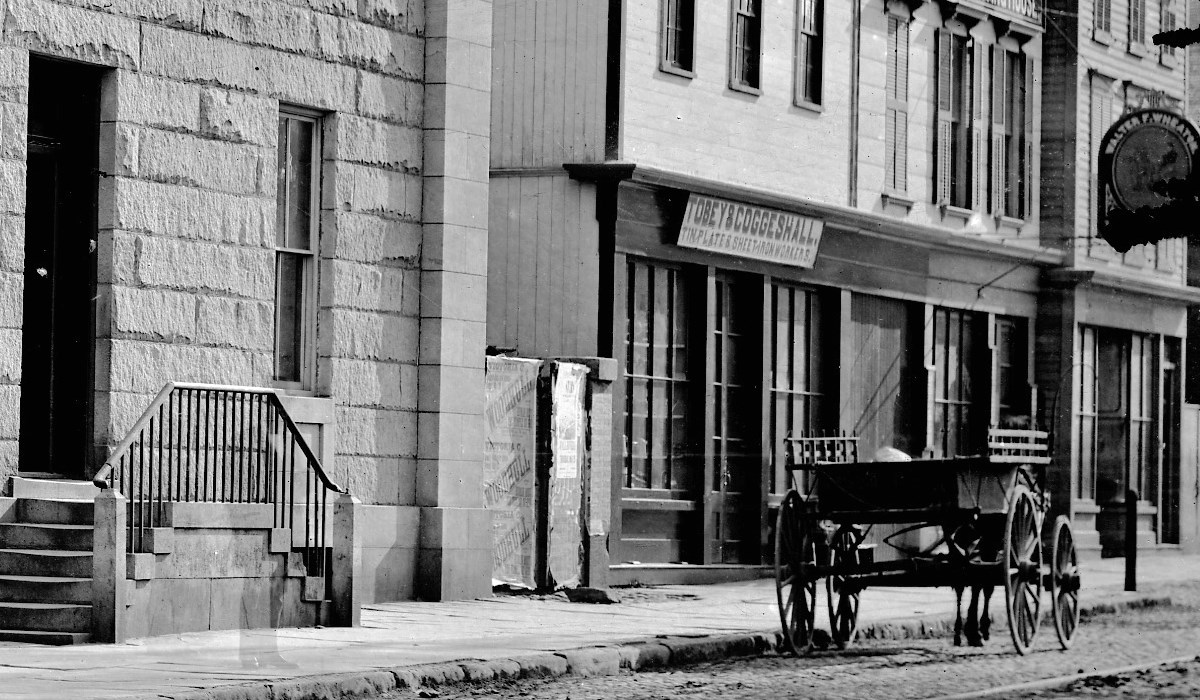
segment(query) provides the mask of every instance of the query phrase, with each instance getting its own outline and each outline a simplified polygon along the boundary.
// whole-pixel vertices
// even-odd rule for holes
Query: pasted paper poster
[[[549,576],[554,588],[577,586],[582,578],[582,543],[583,467],[581,461],[585,453],[585,434],[583,421],[587,368],[579,364],[556,362],[552,372],[550,443],[552,451],[548,490],[549,496],[547,558]]]
[[[492,512],[493,585],[506,584],[533,588],[536,584],[536,442],[537,386],[541,361],[489,356],[486,361],[485,393],[486,403],[486,424],[483,486],[485,507]]]

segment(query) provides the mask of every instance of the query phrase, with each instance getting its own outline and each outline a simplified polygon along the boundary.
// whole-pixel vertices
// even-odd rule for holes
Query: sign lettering
[[[823,228],[823,221],[790,212],[743,204],[697,194],[690,194],[677,242],[678,246],[808,268],[813,267]]]

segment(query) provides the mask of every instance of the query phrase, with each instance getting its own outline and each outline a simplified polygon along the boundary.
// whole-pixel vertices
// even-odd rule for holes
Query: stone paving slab
[[[387,603],[365,606],[362,627],[209,632],[130,640],[127,644],[54,647],[23,645],[0,648],[0,695],[6,699],[155,697],[234,698],[323,697],[340,687],[343,695],[362,687],[368,674],[383,673],[368,685],[375,687],[386,675],[393,686],[429,682],[440,676],[466,676],[460,661],[479,661],[474,673],[495,676],[543,671],[587,674],[613,663],[629,669],[663,659],[657,648],[665,646],[676,663],[699,655],[749,653],[772,644],[778,624],[773,580],[761,580],[705,586],[670,586],[629,590],[626,602],[616,605],[573,604],[555,597],[504,596],[475,601]],[[862,596],[860,626],[904,637],[942,631],[955,608],[949,589],[868,589]],[[1146,596],[1122,593],[1122,560],[1084,562],[1084,604],[1125,604]],[[1139,576],[1144,585],[1200,579],[1200,557],[1171,556],[1139,560]]]

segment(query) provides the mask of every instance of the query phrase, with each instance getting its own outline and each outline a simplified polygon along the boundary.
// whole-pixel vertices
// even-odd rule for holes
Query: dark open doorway
[[[21,472],[50,472],[77,478],[85,477],[92,432],[96,278],[96,209],[100,71],[75,64],[30,57],[30,78],[24,286],[24,301],[20,449]]]

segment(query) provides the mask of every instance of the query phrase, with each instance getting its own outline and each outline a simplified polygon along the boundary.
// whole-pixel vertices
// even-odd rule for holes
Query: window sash
[[[1160,24],[1159,28],[1160,32],[1174,31],[1177,27],[1177,17],[1174,6],[1174,0],[1161,0],[1160,9]],[[1174,47],[1164,44],[1159,47],[1160,51],[1160,57],[1174,57],[1176,52]]]
[[[312,115],[280,111],[278,126],[277,161],[277,194],[273,379],[280,385],[308,389],[314,387],[316,358],[316,327],[317,247],[319,228],[320,150],[320,120]]]
[[[732,30],[733,40],[733,48],[731,52],[731,82],[733,86],[756,89],[760,87],[761,12],[760,0],[735,0],[735,7]]]
[[[934,312],[934,437],[936,449],[945,457],[970,454],[975,447],[976,402],[972,385],[977,362],[974,338],[975,318],[970,312],[938,307]]]
[[[822,37],[823,9],[822,0],[797,0],[797,16],[795,98],[797,103],[822,104],[821,88],[823,64],[822,47]]]
[[[664,67],[669,67],[688,72],[693,71],[694,0],[663,0],[662,29],[662,60]]]
[[[785,469],[786,455],[783,439],[790,433],[796,435],[815,432],[825,427],[825,371],[821,349],[822,314],[819,295],[814,291],[776,282],[771,287],[771,316],[769,326],[769,345],[771,349],[770,380],[770,435],[775,472],[770,487],[772,493],[782,494],[788,489]],[[796,478],[804,478],[798,472]]]
[[[1095,480],[1099,414],[1097,364],[1099,360],[1096,328],[1081,326],[1079,334],[1080,347],[1079,385],[1076,394],[1074,413],[1078,421],[1077,448],[1073,457],[1073,467],[1076,477],[1077,497],[1095,500]]]
[[[624,487],[675,490],[686,487],[684,463],[688,434],[688,359],[687,330],[688,312],[682,274],[677,268],[630,260],[628,266],[626,357],[626,378]]]
[[[1093,7],[1094,15],[1094,30],[1102,32],[1111,32],[1111,0],[1096,0]]]
[[[1145,43],[1145,0],[1130,0],[1129,9],[1129,43],[1132,45],[1140,45]]]
[[[888,46],[886,79],[885,150],[885,189],[900,193],[907,192],[907,161],[909,25],[905,19],[889,14],[888,21]]]

